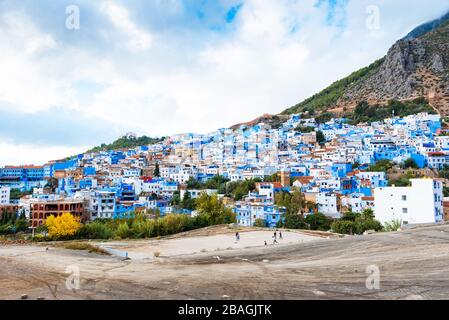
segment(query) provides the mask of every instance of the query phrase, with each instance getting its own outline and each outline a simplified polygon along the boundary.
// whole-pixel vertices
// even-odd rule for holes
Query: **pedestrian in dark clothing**
[[[279,238],[282,239],[282,232],[280,230],[279,234]]]

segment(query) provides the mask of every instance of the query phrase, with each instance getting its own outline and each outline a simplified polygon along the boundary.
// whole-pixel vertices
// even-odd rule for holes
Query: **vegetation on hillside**
[[[363,101],[358,104],[353,112],[347,114],[346,116],[352,124],[356,124],[366,122],[372,122],[381,121],[387,118],[394,116],[402,117],[423,112],[426,112],[430,114],[435,114],[436,112],[429,104],[425,98],[418,98],[413,100],[403,102],[395,100],[391,100],[385,105],[371,105],[367,102]]]
[[[338,100],[342,97],[347,87],[369,76],[384,62],[384,58],[383,58],[376,61],[367,67],[361,69],[353,73],[347,77],[338,81],[337,81],[327,88],[304,101],[284,111],[282,114],[293,114],[308,111],[313,112],[330,107],[336,104]]]
[[[164,137],[160,138],[153,138],[146,136],[137,137],[130,135],[126,135],[122,137],[109,144],[102,144],[89,150],[88,152],[93,152],[108,151],[126,149],[130,149],[142,146],[155,144],[161,142],[165,139]]]
[[[393,168],[394,164],[391,160],[384,159],[380,160],[374,164],[369,166],[367,170],[365,171],[372,172],[383,172],[388,173],[386,172],[392,168]]]

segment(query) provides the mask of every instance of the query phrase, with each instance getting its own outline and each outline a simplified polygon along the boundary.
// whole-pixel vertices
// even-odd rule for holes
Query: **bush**
[[[321,213],[317,213],[315,214],[311,214],[306,217],[305,220],[311,230],[327,231],[330,229],[331,225],[331,220],[323,214]]]
[[[286,213],[284,222],[281,225],[282,227],[290,229],[306,229],[307,227],[306,223],[305,223],[304,219],[301,215],[297,214],[287,214]]]
[[[383,227],[381,223],[374,218],[374,212],[370,209],[366,209],[362,214],[358,213],[350,212],[345,213],[341,219],[335,222],[331,226],[332,230],[337,233],[344,234],[361,234],[368,230],[373,230],[377,232],[382,231]]]
[[[353,234],[356,228],[355,223],[354,221],[342,220],[340,220],[333,223],[332,222],[331,228],[333,232],[341,234]]]
[[[131,231],[131,237],[139,239],[140,238],[147,238],[151,237],[152,234],[154,229],[154,223],[152,220],[136,219],[136,220],[132,222]]]
[[[165,235],[169,235],[179,233],[185,231],[186,229],[188,217],[184,215],[169,214],[161,220],[163,233]]]
[[[8,235],[16,233],[16,229],[15,229],[14,225],[10,224],[5,224],[7,225],[1,225],[0,228],[0,234],[4,235]]]
[[[70,239],[74,237],[77,233],[81,226],[80,222],[72,215],[69,213],[65,213],[58,217],[52,216],[48,217],[45,224],[48,228],[49,237],[54,240],[66,239]]]
[[[373,230],[377,232],[384,230],[382,225],[379,221],[372,219],[374,220],[371,220],[359,221],[360,225],[359,227],[360,229],[360,233],[362,233],[369,230]]]
[[[17,221],[16,219],[15,226],[16,232],[24,232],[28,230],[29,224],[27,220],[23,219],[18,219]]]
[[[261,219],[256,219],[255,223],[254,224],[255,227],[259,227],[264,228],[266,227],[266,223],[265,220]]]
[[[419,168],[415,160],[411,158],[410,158],[406,160],[405,159],[403,166],[404,169],[412,168],[413,169],[419,169]]]
[[[89,223],[82,226],[79,231],[77,236],[78,238],[89,239],[108,239],[112,238],[113,234],[113,230],[108,226],[104,223],[99,221],[96,221]]]
[[[385,223],[385,228],[384,228],[386,232],[392,232],[396,231],[402,227],[402,221],[400,220],[393,220],[393,221]]]
[[[121,239],[125,239],[129,237],[131,234],[130,228],[126,222],[124,222],[120,224],[114,234],[117,237]]]

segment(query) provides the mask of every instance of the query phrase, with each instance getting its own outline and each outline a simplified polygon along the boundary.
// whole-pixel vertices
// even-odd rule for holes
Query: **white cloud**
[[[101,6],[101,11],[107,15],[110,20],[117,31],[123,35],[123,40],[126,44],[129,50],[133,52],[146,51],[151,47],[153,40],[153,36],[148,32],[139,27],[131,20],[130,15],[127,9],[110,1],[104,1]]]
[[[63,159],[69,156],[75,155],[85,151],[89,148],[85,147],[59,147],[61,146],[52,147],[38,146],[31,143],[27,145],[17,145],[0,142],[1,157],[0,158],[0,166],[24,164],[42,165],[53,159]]]
[[[66,89],[63,81],[49,77],[45,66],[41,63],[40,58],[57,47],[57,42],[51,35],[41,32],[33,23],[31,18],[20,12],[6,12],[0,18],[0,102],[16,108],[26,112],[31,112],[37,110],[47,109],[49,106],[61,103],[66,99],[65,95]]]

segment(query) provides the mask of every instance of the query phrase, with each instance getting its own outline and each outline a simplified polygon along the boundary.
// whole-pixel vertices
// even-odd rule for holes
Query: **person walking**
[[[279,239],[283,239],[281,230],[279,233]]]
[[[240,236],[238,232],[236,232],[235,237],[236,237],[236,241],[239,241],[240,240]]]
[[[277,240],[277,233],[275,230],[273,238],[276,240]]]

